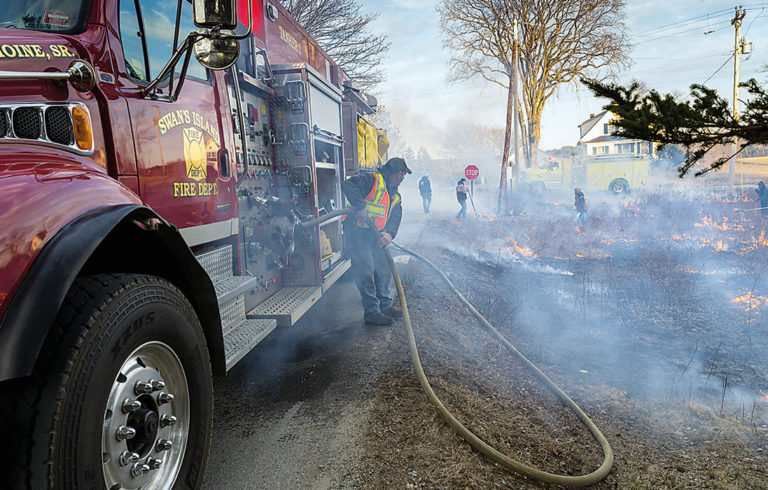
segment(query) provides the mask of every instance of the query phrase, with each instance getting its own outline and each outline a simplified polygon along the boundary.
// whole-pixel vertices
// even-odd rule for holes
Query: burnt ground
[[[768,311],[761,312],[768,293],[768,245],[759,216],[734,210],[753,206],[750,202],[729,202],[701,196],[646,194],[623,200],[597,197],[586,233],[576,231],[569,203],[538,202],[514,215],[500,217],[480,216],[459,225],[454,218],[430,219],[413,248],[443,268],[454,283],[503,334],[571,396],[587,412],[608,439],[617,455],[614,469],[596,488],[768,488],[768,400],[760,390],[768,391]],[[602,461],[602,452],[581,423],[533,376],[485,332],[430,268],[412,259],[403,278],[422,361],[437,394],[466,426],[509,456],[546,471],[577,475],[592,472]],[[493,464],[457,437],[428,405],[405,356],[384,376],[366,438],[365,476],[356,482],[362,487],[464,488],[541,488]]]
[[[575,229],[569,195],[557,200],[528,200],[508,216],[476,215],[462,222],[453,219],[453,203],[426,216],[416,207],[409,208],[398,241],[434,261],[487,319],[582,407],[612,444],[616,459],[611,473],[595,488],[768,488],[768,365],[768,242],[761,217],[743,210],[753,203],[685,193],[658,194],[636,193],[627,199],[589,195],[590,223],[583,234]],[[371,328],[360,325],[354,291],[349,281],[342,281],[293,331],[275,332],[216,386],[216,430],[204,488],[546,488],[497,466],[455,435],[430,406],[413,373],[401,322],[390,328]],[[434,272],[420,261],[401,256],[398,261],[424,369],[439,397],[465,425],[502,452],[533,467],[564,474],[588,474],[602,463],[602,451],[576,417],[519,362],[493,340]]]

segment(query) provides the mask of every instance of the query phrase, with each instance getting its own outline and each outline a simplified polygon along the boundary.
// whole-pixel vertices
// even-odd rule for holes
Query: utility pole
[[[518,22],[515,17],[513,24],[513,78],[512,82],[514,87],[513,92],[513,132],[514,144],[515,166],[513,171],[515,179],[515,187],[519,187],[520,159],[520,155],[518,125],[519,121],[518,106],[518,72],[519,54],[518,31]]]
[[[743,42],[740,38],[740,30],[743,18],[745,17],[746,11],[740,6],[735,7],[735,15],[731,22],[735,29],[734,48],[734,70],[733,93],[733,116],[735,121],[738,121],[738,98],[740,78],[739,72],[740,66],[740,56]],[[734,136],[731,146],[731,154],[733,155],[729,163],[729,171],[728,186],[729,194],[733,195],[734,174],[735,162],[735,156],[737,149],[737,138]]]

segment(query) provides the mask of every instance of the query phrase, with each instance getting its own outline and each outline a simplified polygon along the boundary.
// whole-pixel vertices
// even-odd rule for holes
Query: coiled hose
[[[403,288],[395,263],[389,249],[385,249],[387,260],[390,265],[395,283],[409,341],[411,357],[420,385],[427,394],[432,404],[453,430],[477,450],[502,466],[524,476],[540,481],[560,485],[577,487],[595,484],[607,476],[613,465],[614,457],[612,448],[599,429],[579,406],[549,378],[517,349],[494,327],[482,316],[451,282],[445,274],[434,264],[424,257],[397,244],[396,247],[426,263],[434,269],[481,323],[485,329],[519,359],[570,408],[590,431],[595,439],[600,445],[604,454],[604,460],[598,469],[589,474],[577,476],[560,475],[542,471],[510,458],[489,445],[468,429],[451,414],[434,392],[426,377],[420,359]],[[351,207],[333,211],[315,220],[303,222],[302,226],[312,226],[342,214],[352,212]]]

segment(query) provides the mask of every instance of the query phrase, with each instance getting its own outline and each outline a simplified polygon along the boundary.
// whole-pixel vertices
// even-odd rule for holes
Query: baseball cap
[[[408,173],[406,174],[411,174],[412,172],[407,166],[405,160],[399,157],[395,157],[388,160],[384,166],[388,168],[394,172],[400,172],[402,171]]]

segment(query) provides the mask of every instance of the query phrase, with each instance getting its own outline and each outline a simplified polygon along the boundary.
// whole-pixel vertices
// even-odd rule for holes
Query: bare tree
[[[378,16],[374,14],[365,14],[361,12],[361,7],[357,0],[279,0],[293,16],[320,45],[350,76],[363,90],[369,90],[383,80],[382,58],[390,46],[386,35],[378,35],[370,33],[370,23]]]
[[[504,128],[496,128],[455,120],[447,125],[443,138],[441,150],[446,157],[461,160],[468,163],[483,162],[492,160],[498,162],[501,149],[504,144]]]
[[[487,126],[469,123],[465,121],[455,120],[448,124],[443,136],[441,150],[445,157],[458,160],[465,166],[470,163],[475,164],[480,168],[482,177],[495,173],[504,141],[504,128]]]
[[[516,19],[519,27],[519,68],[522,92],[519,114],[525,160],[531,166],[537,166],[536,157],[540,134],[540,123],[545,104],[561,83],[577,83],[581,75],[599,79],[604,68],[611,69],[626,63],[627,42],[623,20],[623,0],[442,0],[437,8],[444,34],[444,44],[453,54],[451,61],[451,77],[455,80],[465,80],[479,76],[508,90],[507,121],[501,174],[506,174],[513,107],[512,100],[512,81],[514,76],[513,49],[514,45],[513,24]]]

